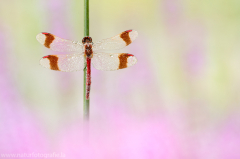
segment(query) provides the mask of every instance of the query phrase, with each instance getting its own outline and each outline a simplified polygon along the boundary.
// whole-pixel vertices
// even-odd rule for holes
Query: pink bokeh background
[[[235,159],[240,159],[239,149],[240,145],[240,81],[240,37],[240,15],[238,2],[233,0],[226,2],[174,0],[156,0],[148,1],[142,0],[90,1],[90,34],[94,42],[106,38],[111,37],[125,30],[133,29],[138,31],[139,37],[129,46],[121,50],[116,50],[115,53],[124,52],[134,54],[138,60],[137,64],[127,69],[110,72],[106,72],[92,69],[92,82],[90,98],[90,121],[88,126],[83,122],[82,111],[83,72],[66,73],[48,70],[38,65],[41,57],[50,54],[61,54],[47,49],[40,45],[35,38],[39,32],[50,32],[62,38],[81,41],[83,34],[83,0],[45,0],[37,1],[23,0],[1,1],[0,10],[0,139],[0,158],[6,158],[2,154],[40,153],[44,154],[57,153],[65,153],[65,158],[114,159]]]

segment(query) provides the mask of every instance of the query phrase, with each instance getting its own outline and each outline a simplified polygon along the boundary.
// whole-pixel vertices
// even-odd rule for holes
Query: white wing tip
[[[40,63],[43,67],[51,69],[50,68],[50,62],[48,58],[44,58],[44,56],[40,61]]]
[[[137,63],[137,58],[134,56],[129,56],[128,59],[128,67],[131,66],[132,66]]]
[[[44,44],[46,37],[43,33],[39,33],[36,37],[37,40],[42,44]]]
[[[135,40],[138,36],[138,32],[135,30],[128,30],[124,32],[129,32],[129,37],[130,35],[131,40]]]

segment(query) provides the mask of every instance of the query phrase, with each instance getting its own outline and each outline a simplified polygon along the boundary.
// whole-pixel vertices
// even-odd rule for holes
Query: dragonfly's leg
[[[84,69],[86,69],[87,65],[88,64],[84,63]]]

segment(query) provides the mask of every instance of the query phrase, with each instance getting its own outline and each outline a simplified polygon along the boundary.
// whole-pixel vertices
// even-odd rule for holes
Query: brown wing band
[[[50,45],[53,41],[55,39],[53,35],[49,33],[46,34],[46,33],[43,34],[46,36],[45,43],[44,42],[45,47],[50,48]]]
[[[130,32],[126,31],[122,33],[121,33],[120,37],[125,41],[126,45],[132,44],[130,43],[132,42],[130,38],[129,33]]]
[[[119,69],[122,69],[127,67],[127,64],[128,60],[127,60],[129,56],[133,56],[133,55],[125,53],[123,53],[118,56],[119,58]]]
[[[58,65],[58,57],[53,55],[48,55],[50,56],[46,56],[42,58],[48,58],[48,59],[50,62],[50,69],[55,70],[56,70],[60,71]]]

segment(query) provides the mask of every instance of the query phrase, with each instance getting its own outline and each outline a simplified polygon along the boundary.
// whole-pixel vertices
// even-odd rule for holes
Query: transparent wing
[[[83,70],[84,66],[84,55],[83,53],[81,54],[76,54],[58,55],[51,55],[45,56],[40,60],[40,64],[44,67],[54,70],[59,71],[69,72]]]
[[[136,39],[138,35],[137,31],[133,30],[129,30],[122,32],[122,33],[115,36],[111,38],[106,39],[96,42],[93,46],[93,51],[106,50],[112,50],[124,48],[126,46],[130,44]]]
[[[129,67],[135,64],[137,61],[136,57],[133,55],[125,53],[94,53],[92,59],[92,63],[95,68],[99,70],[108,71],[112,71]]]
[[[83,52],[83,47],[82,43],[74,41],[63,39],[54,35],[49,33],[46,33],[42,32],[44,33],[39,33],[36,37],[36,38],[41,44],[50,49],[55,51],[64,52]]]

